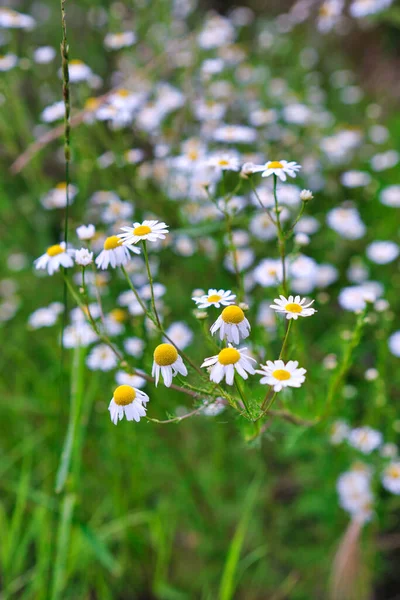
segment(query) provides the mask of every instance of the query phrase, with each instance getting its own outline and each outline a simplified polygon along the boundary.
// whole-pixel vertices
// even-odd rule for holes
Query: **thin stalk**
[[[143,253],[145,261],[147,273],[149,281],[151,294],[151,302],[153,311],[158,327],[162,330],[161,322],[157,311],[155,299],[153,282],[148,256],[147,248],[146,244],[146,240],[143,240],[142,244],[143,248]]]
[[[74,352],[71,381],[70,404],[70,413],[68,426],[59,466],[57,473],[55,490],[57,494],[63,491],[70,469],[71,461],[74,445],[75,437],[79,421],[83,394],[83,384],[85,349],[80,346],[76,346]]]
[[[285,296],[287,295],[286,270],[286,262],[285,235],[282,229],[280,221],[279,207],[278,203],[277,192],[277,176],[273,173],[273,192],[275,205],[276,217],[276,222],[278,233],[278,248],[280,255],[281,259],[282,271],[282,285]]]
[[[325,411],[323,415],[324,420],[330,414],[332,402],[335,400],[339,392],[352,365],[354,357],[354,352],[360,342],[366,321],[365,317],[368,309],[367,305],[364,310],[359,314],[356,323],[351,339],[346,344],[346,349],[342,360],[334,376],[331,381],[328,391]]]
[[[262,202],[257,191],[251,176],[249,177],[250,185],[260,206],[267,214],[274,225],[277,226],[277,222],[276,221],[272,216],[271,212],[268,209]]]
[[[124,267],[125,266],[120,266],[121,270],[131,290],[134,294],[145,315],[155,324],[157,325],[157,324],[154,318],[148,310],[142,299],[141,299],[130,278]]]
[[[62,39],[60,48],[61,52],[62,72],[62,89],[64,104],[64,151],[65,167],[66,199],[64,229],[64,240],[66,247],[68,242],[69,195],[69,179],[70,181],[69,169],[71,156],[70,145],[70,107],[69,70],[69,49],[67,39],[67,34],[65,8],[65,0],[61,0],[61,15]],[[66,285],[64,281],[63,290],[63,303],[64,307],[63,314],[61,336],[61,373],[64,360],[64,331],[67,324],[67,320],[68,302]],[[67,277],[67,269],[63,268],[64,276]]]
[[[301,218],[305,210],[306,206],[306,202],[303,201],[302,204],[301,208],[296,218],[290,227],[285,233],[284,238],[285,236],[285,240],[288,240],[291,236],[293,232],[295,227]]]
[[[287,326],[286,331],[279,356],[279,360],[282,360],[284,355],[284,353],[287,343],[292,324],[293,319],[289,319],[288,322]]]
[[[249,406],[239,382],[238,377],[236,374],[234,378],[236,388],[239,394],[245,408],[248,414],[250,419],[253,421],[253,417],[249,408]]]

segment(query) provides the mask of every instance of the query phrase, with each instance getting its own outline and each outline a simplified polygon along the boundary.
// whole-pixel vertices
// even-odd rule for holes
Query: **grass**
[[[32,64],[0,74],[0,88],[7,110],[0,115],[3,176],[0,181],[1,287],[2,302],[16,297],[16,315],[1,322],[0,439],[0,600],[46,600],[107,599],[216,600],[305,599],[326,597],[335,551],[350,519],[338,504],[335,480],[357,460],[364,460],[379,473],[380,457],[359,455],[347,445],[333,447],[328,440],[333,419],[344,418],[354,427],[365,423],[380,430],[388,442],[397,442],[400,426],[396,408],[399,380],[396,360],[388,351],[387,338],[397,327],[399,273],[396,264],[382,266],[369,263],[370,279],[382,281],[391,310],[356,315],[343,311],[336,302],[353,257],[364,257],[366,240],[346,241],[325,226],[326,212],[351,196],[368,228],[368,241],[398,239],[397,210],[378,203],[379,190],[398,181],[396,168],[373,174],[372,184],[364,189],[344,189],[339,176],[347,168],[368,169],[368,138],[348,166],[333,165],[318,149],[321,139],[346,126],[366,132],[372,123],[366,107],[376,100],[372,94],[357,105],[344,105],[330,80],[332,72],[349,68],[352,60],[340,50],[340,38],[320,38],[312,24],[276,38],[273,48],[262,48],[254,42],[263,25],[272,36],[275,24],[260,19],[238,33],[238,45],[248,50],[246,65],[257,69],[257,78],[248,80],[229,67],[224,77],[233,84],[234,100],[227,122],[240,122],[248,103],[255,99],[265,108],[282,109],[281,99],[270,92],[277,80],[284,78],[293,97],[308,103],[309,88],[321,89],[327,94],[326,107],[335,117],[335,126],[325,128],[285,126],[280,139],[260,138],[256,150],[263,155],[289,153],[300,162],[308,157],[321,162],[324,185],[305,209],[323,225],[306,251],[319,262],[336,265],[339,279],[318,296],[318,317],[293,324],[285,351],[307,369],[307,385],[284,395],[257,427],[230,408],[213,418],[200,415],[172,424],[110,422],[107,406],[115,386],[113,374],[86,369],[87,349],[60,350],[61,317],[55,327],[32,330],[27,326],[29,315],[38,308],[63,299],[63,276],[37,277],[30,264],[49,245],[62,238],[66,218],[71,238],[77,225],[88,222],[89,197],[97,190],[112,190],[135,205],[135,217],[153,213],[169,224],[174,235],[186,236],[196,244],[193,257],[182,257],[173,246],[149,257],[161,261],[157,280],[166,285],[166,323],[185,320],[196,336],[187,351],[197,366],[216,349],[205,333],[211,322],[195,319],[191,297],[194,288],[215,286],[239,290],[242,281],[222,267],[233,229],[251,229],[252,207],[224,221],[211,218],[196,225],[185,210],[190,201],[172,201],[162,178],[146,177],[143,168],[122,162],[124,150],[140,146],[152,160],[158,141],[134,127],[113,131],[102,122],[73,124],[75,116],[90,96],[111,90],[117,69],[124,80],[153,85],[166,79],[189,95],[188,106],[165,119],[161,137],[179,155],[181,142],[199,133],[201,127],[190,111],[196,99],[208,87],[199,74],[200,64],[209,54],[199,52],[194,65],[176,69],[171,66],[172,43],[183,38],[185,48],[195,48],[196,35],[204,17],[201,8],[187,18],[189,34],[174,32],[170,1],[156,0],[151,6],[95,2],[66,5],[70,58],[83,58],[103,79],[101,89],[93,93],[85,84],[71,87],[72,120],[69,176],[80,192],[68,210],[45,211],[39,199],[65,177],[62,134],[43,146],[18,173],[9,171],[12,164],[38,136],[39,115],[43,107],[61,98],[60,59],[49,65]],[[363,529],[362,552],[372,587],[388,599],[397,582],[388,572],[396,549],[381,550],[380,541],[388,539],[398,528],[399,501],[376,485],[375,519]],[[45,1],[50,17],[32,32],[10,31],[6,50],[27,57],[38,45],[60,46],[60,7]],[[275,334],[256,321],[258,307],[276,291],[258,286],[251,293],[252,344],[266,358],[279,355],[285,330],[281,322]],[[161,420],[197,408],[191,397],[160,387],[149,386],[149,416]],[[117,54],[104,51],[103,36],[133,23],[140,43]],[[144,357],[132,365],[150,373],[155,340],[139,316],[126,323],[127,334],[146,339]],[[388,127],[394,149],[400,141],[400,124],[388,101],[380,121]],[[127,288],[123,277],[113,277],[102,300],[107,312],[115,306],[115,298]],[[317,77],[296,58],[313,43],[318,49]],[[275,243],[251,239],[258,260],[279,256]],[[250,412],[256,414],[266,391],[255,384],[245,390]],[[106,151],[115,152],[116,163],[103,170],[96,159]],[[10,269],[10,256],[23,252],[28,263],[20,270]],[[327,354],[335,354],[339,365],[331,372],[322,365]],[[379,371],[377,379],[367,383],[364,374],[372,366]],[[201,248],[211,240],[216,253],[210,260]],[[278,417],[290,412],[312,428]],[[232,192],[237,182],[231,173],[222,182]],[[31,14],[35,7],[27,0],[22,10]],[[242,193],[251,193],[251,185],[244,181]],[[67,41],[63,40],[65,81]],[[10,279],[17,288],[9,293]],[[255,150],[245,145],[243,153]]]

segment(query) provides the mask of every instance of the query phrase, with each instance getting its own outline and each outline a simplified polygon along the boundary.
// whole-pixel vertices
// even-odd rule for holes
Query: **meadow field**
[[[0,338],[0,600],[395,600],[400,598],[400,414],[400,244],[400,115],[399,110],[400,6],[397,0],[254,1],[242,6],[193,0],[60,0],[8,0],[0,10]]]

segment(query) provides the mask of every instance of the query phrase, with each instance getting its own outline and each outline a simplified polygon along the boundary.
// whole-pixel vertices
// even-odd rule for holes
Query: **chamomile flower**
[[[256,373],[263,375],[259,383],[273,386],[275,392],[279,392],[286,387],[301,387],[305,380],[306,369],[302,368],[298,368],[298,361],[289,361],[285,364],[283,360],[278,360],[274,361],[267,361],[266,365],[261,365],[261,370],[256,370]]]
[[[138,243],[138,242],[147,240],[150,242],[154,242],[160,239],[163,240],[168,232],[168,226],[163,222],[159,222],[155,220],[146,220],[141,223],[135,222],[132,227],[123,227],[120,229],[126,233],[117,235],[121,239],[121,243],[125,246]]]
[[[400,495],[400,462],[392,462],[385,468],[382,479],[382,483],[385,488],[393,494]]]
[[[299,316],[304,317],[312,316],[316,311],[314,308],[310,308],[314,301],[314,300],[307,304],[306,304],[306,298],[300,299],[299,295],[295,296],[295,297],[291,295],[287,298],[280,294],[280,298],[273,299],[275,304],[270,305],[270,309],[271,308],[278,312],[286,314],[287,320],[292,319],[297,320]]]
[[[208,166],[212,167],[219,173],[226,170],[233,171],[238,171],[240,168],[240,162],[238,157],[236,154],[227,152],[218,152],[213,155],[209,158],[207,162]]]
[[[95,261],[96,265],[99,269],[107,269],[110,264],[112,268],[124,265],[129,261],[130,257],[129,249],[136,254],[140,253],[140,249],[127,244],[123,245],[122,241],[119,237],[114,235],[106,238],[103,249],[97,257]]]
[[[212,335],[218,331],[219,331],[219,336],[222,341],[224,339],[235,344],[239,344],[240,340],[248,337],[250,333],[250,324],[245,316],[243,311],[239,306],[231,305],[224,308],[221,314],[212,326],[210,330]]]
[[[244,379],[248,379],[248,374],[254,375],[255,371],[250,361],[254,361],[256,360],[245,353],[246,347],[240,348],[234,348],[230,346],[223,349],[216,355],[205,359],[201,367],[211,367],[210,374],[210,380],[216,383],[220,383],[225,378],[227,384],[232,386],[234,381],[235,371]]]
[[[267,177],[271,175],[276,175],[282,181],[286,181],[288,175],[289,176],[295,178],[297,173],[302,167],[293,161],[289,162],[284,160],[280,160],[278,161],[267,161],[264,166],[262,177]]]
[[[134,421],[139,422],[141,418],[146,415],[146,409],[143,405],[143,403],[147,403],[149,399],[148,395],[140,390],[129,385],[120,385],[115,390],[109,405],[110,416],[112,421],[115,425],[125,416],[128,421]]]
[[[161,373],[165,386],[170,387],[172,383],[172,378],[178,373],[186,377],[187,373],[187,369],[173,344],[166,343],[162,343],[155,348],[153,357],[154,357],[152,372],[152,376],[155,377],[155,385],[158,385],[160,374]]]
[[[88,240],[92,239],[95,235],[96,231],[95,232],[95,227],[92,223],[88,225],[82,225],[76,228],[76,233],[79,239],[83,241],[84,240]]]
[[[350,432],[348,439],[350,445],[365,454],[369,454],[377,448],[382,444],[382,433],[368,426],[356,428]]]
[[[78,265],[86,267],[87,266],[93,262],[93,252],[90,252],[88,249],[84,248],[79,249],[81,250],[76,250],[75,255],[75,261]]]
[[[37,259],[34,262],[36,269],[41,270],[47,270],[48,274],[50,275],[59,270],[60,266],[67,268],[73,267],[74,262],[72,256],[76,251],[72,249],[67,249],[65,242],[60,243],[49,247],[45,253]]]
[[[198,297],[193,297],[192,300],[196,303],[198,308],[201,309],[207,308],[211,306],[215,306],[216,308],[220,308],[220,306],[227,306],[233,304],[236,297],[236,295],[231,292],[231,290],[226,291],[221,289],[219,290],[211,288],[209,289],[207,294],[204,294]]]

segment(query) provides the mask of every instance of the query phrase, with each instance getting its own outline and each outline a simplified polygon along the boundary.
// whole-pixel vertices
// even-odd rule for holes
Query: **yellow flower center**
[[[239,351],[234,348],[225,348],[219,352],[218,359],[219,362],[223,365],[228,365],[237,363],[240,359],[240,355]]]
[[[211,294],[213,295],[208,296],[207,300],[209,303],[218,302],[220,301],[222,297],[220,295],[216,294]]]
[[[56,189],[61,190],[65,190],[67,186],[66,182],[61,182],[56,185]]]
[[[116,248],[122,244],[122,240],[117,236],[111,236],[107,238],[106,239],[104,243],[104,250],[111,250]]]
[[[53,257],[64,252],[65,252],[64,248],[60,245],[57,244],[49,247],[46,252],[50,257]]]
[[[268,168],[271,169],[278,169],[278,168],[282,169],[283,167],[282,163],[278,161],[270,161],[268,164]]]
[[[178,353],[176,349],[173,345],[166,343],[158,345],[154,351],[154,359],[157,365],[162,366],[170,366],[176,361],[178,357]]]
[[[278,369],[274,371],[273,370],[272,376],[280,381],[282,381],[289,380],[291,377],[291,375],[289,371],[282,369]]]
[[[82,65],[84,64],[83,61],[82,61],[78,59],[74,59],[69,61],[70,65]]]
[[[195,150],[191,150],[190,152],[189,150],[188,156],[189,160],[190,160],[194,161],[198,159],[198,152]]]
[[[129,90],[122,88],[118,90],[117,93],[120,97],[128,97],[130,94]]]
[[[90,98],[89,97],[85,103],[85,109],[88,110],[96,110],[98,107],[100,103],[98,99],[93,97]]]
[[[221,314],[222,320],[226,323],[234,324],[238,324],[242,322],[245,317],[242,309],[237,306],[233,305],[227,307],[223,310]]]
[[[126,314],[124,310],[119,308],[114,308],[116,309],[111,310],[110,314],[114,320],[118,322],[119,323],[121,323],[125,321]]]
[[[227,166],[229,165],[229,161],[226,159],[219,159],[218,162],[219,166]]]
[[[386,475],[392,478],[396,479],[400,478],[400,468],[396,465],[391,465],[393,466],[389,466],[386,471]]]
[[[150,227],[143,225],[136,227],[133,232],[135,236],[143,236],[148,234],[152,231]]]
[[[300,304],[296,303],[289,303],[285,306],[285,310],[289,311],[287,312],[297,313],[301,313],[302,311],[302,307]]]
[[[119,406],[125,406],[131,404],[136,397],[136,392],[131,386],[127,385],[121,385],[114,391],[113,398],[115,403]]]

